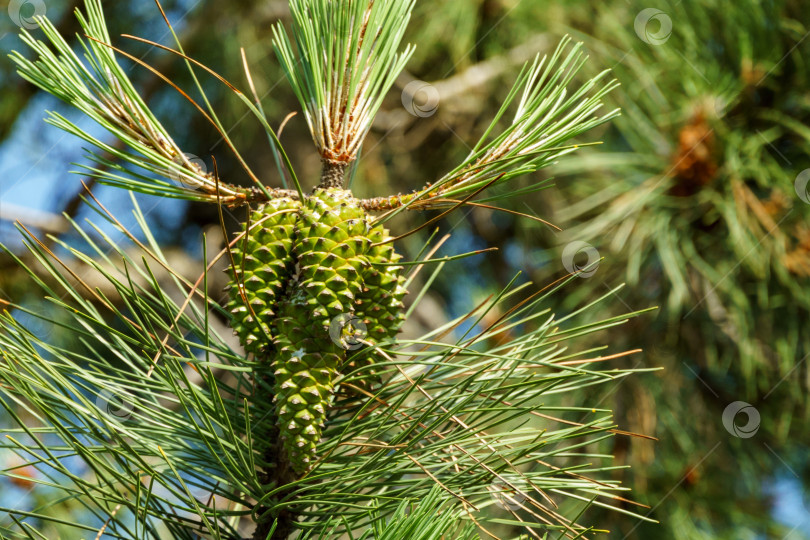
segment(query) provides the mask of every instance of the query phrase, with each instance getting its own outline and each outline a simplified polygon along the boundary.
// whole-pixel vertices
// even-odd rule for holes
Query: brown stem
[[[324,159],[322,160],[323,166],[321,178],[318,188],[322,189],[331,188],[344,188],[345,175],[345,171],[348,165],[346,162],[335,162]]]
[[[264,463],[269,464],[259,471],[259,479],[262,485],[279,486],[287,486],[299,478],[293,470],[282,444],[278,427],[274,421],[270,428],[256,434],[253,441],[261,441],[266,444],[263,454]],[[293,523],[297,516],[295,512],[287,508],[274,511],[273,507],[276,500],[284,497],[285,493],[281,492],[266,504],[257,507],[253,509],[256,522],[256,527],[250,540],[267,540],[274,520],[277,526],[269,540],[287,540],[296,530]],[[275,387],[273,372],[272,351],[265,351],[260,366],[255,373],[257,380],[254,386],[254,392],[266,395],[268,389]]]
[[[271,517],[262,521],[258,521],[251,540],[267,540],[274,520],[276,521],[276,528],[269,540],[287,540],[295,531],[293,524],[295,514],[286,509],[281,511],[275,516],[275,520]],[[280,458],[283,454],[281,447],[277,444],[269,446],[264,457],[275,460],[281,468],[272,470],[266,470],[261,473],[263,482],[275,480],[280,484],[289,484],[295,479],[290,468],[281,462]],[[254,509],[256,516],[260,516],[272,509],[268,506],[261,506]],[[274,440],[278,440],[278,433],[275,429]]]

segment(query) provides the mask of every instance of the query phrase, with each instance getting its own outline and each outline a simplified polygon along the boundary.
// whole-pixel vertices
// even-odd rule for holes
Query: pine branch
[[[451,496],[456,511],[472,520],[472,510],[493,504],[488,486],[500,478],[519,478],[526,507],[542,517],[542,524],[570,532],[580,529],[566,522],[541,496],[614,497],[619,487],[599,474],[611,468],[594,465],[586,453],[577,467],[580,443],[567,442],[580,437],[594,441],[611,435],[611,418],[599,412],[581,423],[562,422],[561,410],[581,415],[582,409],[548,404],[561,396],[628,375],[631,371],[601,368],[593,353],[567,354],[560,343],[576,336],[621,324],[626,316],[560,332],[548,312],[537,308],[555,289],[534,296],[481,331],[444,343],[439,340],[467,321],[473,326],[498,304],[517,298],[521,288],[504,292],[471,313],[416,339],[378,345],[388,359],[375,365],[389,380],[365,400],[348,394],[336,403],[324,436],[323,457],[310,474],[291,483],[257,480],[256,468],[274,469],[273,459],[255,454],[250,441],[272,425],[266,393],[250,391],[249,376],[260,367],[230,350],[206,322],[209,316],[190,303],[187,315],[154,280],[150,266],[113,244],[102,246],[83,234],[94,253],[113,249],[122,259],[114,271],[64,243],[63,247],[87,265],[87,271],[109,280],[121,294],[126,311],[107,301],[99,308],[86,298],[85,286],[63,279],[59,262],[26,233],[31,252],[51,274],[54,286],[38,281],[54,308],[37,316],[70,329],[85,346],[85,354],[46,343],[4,314],[0,327],[0,390],[6,403],[26,403],[45,431],[60,441],[57,446],[25,443],[31,429],[19,418],[14,442],[4,443],[34,466],[67,478],[59,483],[95,511],[122,505],[107,530],[125,534],[129,514],[159,519],[183,539],[193,530],[217,538],[235,538],[228,516],[249,515],[254,501],[272,501],[273,516],[289,509],[295,527],[313,531],[336,515],[342,516],[336,531],[356,530],[370,523],[367,504],[374,502],[382,516],[395,513],[402,500],[426,497],[436,482]],[[81,458],[99,475],[94,480],[69,470],[59,457],[41,453],[57,447]],[[96,404],[100,396],[118,396],[125,409],[121,417],[104,413]],[[526,414],[545,418],[546,429],[505,427]],[[487,351],[479,348],[515,326],[531,329]],[[362,368],[344,375],[342,385],[362,387],[369,371]],[[159,248],[150,241],[146,260],[164,260]],[[149,499],[137,499],[135,488],[151,486]],[[187,369],[197,370],[203,378],[196,385],[188,378]],[[191,495],[200,491],[213,495],[208,504]],[[190,294],[189,285],[178,279],[176,285],[184,296]],[[231,379],[213,376],[212,368],[232,375]],[[105,360],[111,353],[121,362],[120,367]],[[141,286],[132,279],[133,272],[144,277]],[[136,213],[140,227],[148,227],[141,213]],[[482,525],[492,518],[475,514]],[[255,515],[263,524],[272,516]],[[542,464],[558,461],[556,469]],[[167,495],[155,494],[158,485]]]
[[[266,317],[277,316],[261,297],[247,298],[245,283],[269,288],[261,272],[290,284],[282,293],[293,296],[300,277],[273,270],[288,263],[315,276],[333,269],[302,265],[302,254],[273,254],[292,237],[266,238],[277,231],[250,225],[191,281],[171,268],[133,197],[138,234],[129,231],[94,198],[94,207],[106,224],[134,243],[137,255],[110,239],[98,225],[69,223],[85,243],[82,248],[54,239],[61,250],[53,250],[22,226],[19,231],[32,258],[45,269],[46,277],[5,248],[38,286],[53,308],[43,312],[12,304],[0,315],[0,401],[18,426],[1,446],[12,449],[40,473],[35,481],[77,501],[104,522],[103,531],[113,536],[157,538],[167,530],[175,538],[240,538],[239,519],[255,522],[254,538],[354,534],[373,529],[382,538],[460,534],[505,521],[492,507],[498,505],[535,537],[551,531],[576,539],[593,529],[578,523],[568,510],[582,504],[611,507],[627,503],[606,456],[591,454],[587,447],[615,435],[628,436],[614,424],[609,411],[571,404],[571,396],[642,370],[612,369],[608,361],[631,352],[602,355],[603,347],[568,352],[566,343],[593,332],[616,327],[638,312],[577,325],[571,322],[615,291],[557,320],[543,305],[574,277],[527,296],[528,285],[511,285],[462,316],[416,338],[393,340],[387,328],[338,358],[336,369],[295,372],[309,385],[295,391],[318,396],[320,432],[310,422],[310,409],[283,412],[273,401],[283,397],[284,349],[270,339],[249,355],[231,349],[209,321],[213,310],[236,326],[237,318],[208,297],[208,270],[226,253],[234,268],[230,291],[241,291],[234,312],[248,312],[256,322],[255,300]],[[52,48],[24,36],[39,57],[34,63],[15,55],[21,75],[80,109],[125,143],[132,152],[118,151],[55,113],[49,121],[111,154],[111,160],[91,152],[91,158],[105,169],[87,167],[98,181],[150,194],[228,204],[287,195],[299,200],[271,215],[310,219],[311,258],[338,256],[322,250],[341,229],[318,222],[335,205],[328,219],[368,234],[355,244],[369,253],[351,263],[364,268],[377,264],[393,271],[381,277],[401,284],[399,256],[385,246],[395,239],[366,216],[361,208],[393,210],[481,204],[502,196],[471,202],[477,194],[544,165],[576,148],[563,143],[612,116],[594,116],[612,83],[602,84],[603,72],[570,95],[567,89],[584,61],[577,45],[565,57],[566,39],[549,61],[538,59],[524,70],[489,129],[462,165],[419,194],[374,202],[305,195],[258,101],[254,102],[212,70],[187,56],[178,40],[176,50],[155,44],[185,61],[204,102],[198,105],[157,70],[109,43],[99,0],[87,0],[88,17],[78,16],[85,33],[86,66],[46,21],[41,22]],[[300,60],[280,27],[274,29],[276,50],[303,108],[325,166],[321,186],[342,187],[344,169],[354,160],[384,96],[412,51],[397,52],[413,2],[292,0],[293,34]],[[267,190],[244,165],[258,187],[248,190],[227,185],[186,158],[141,99],[115,59],[118,54],[150,70],[180,92],[222,133],[222,126],[195,72],[199,68],[229,87],[263,125],[297,187],[295,191]],[[80,346],[67,346],[38,337],[12,316],[15,311],[64,327]],[[445,266],[471,254],[432,258],[439,246],[424,245],[425,257],[406,266],[436,265],[406,315],[412,313]],[[386,309],[404,310],[370,271],[362,292],[378,287]],[[291,430],[311,436],[305,460],[295,461]],[[293,325],[299,316],[317,317],[308,305],[284,301]],[[296,339],[315,357],[327,349],[303,331]],[[251,259],[255,274],[240,283],[250,251],[276,257],[274,261]],[[518,110],[499,136],[490,137],[513,101]],[[75,456],[88,470],[76,471],[66,466],[64,456]],[[242,239],[241,276],[231,247]],[[177,174],[185,187],[148,176]],[[412,517],[403,516],[412,500],[425,501]],[[22,420],[14,405],[26,409],[37,425]],[[169,285],[156,277],[155,263],[169,274]],[[331,295],[315,277],[307,286]],[[37,517],[56,522],[47,505]],[[8,509],[14,522],[31,515]],[[483,322],[494,311],[504,313],[493,322]],[[336,273],[331,286],[349,283]],[[307,406],[297,393],[288,403]],[[256,343],[249,327],[243,344]],[[335,378],[311,386],[315,376]],[[89,275],[108,284],[95,288]],[[413,275],[403,285],[418,289]],[[288,364],[304,363],[294,353]],[[226,143],[244,163],[225,133]]]
[[[562,161],[556,168],[557,174],[594,179],[572,185],[572,196],[581,202],[558,208],[558,221],[570,224],[567,235],[622,256],[621,277],[634,286],[653,275],[659,299],[684,333],[689,327],[691,349],[683,355],[704,359],[708,366],[725,374],[729,366],[737,366],[750,401],[770,391],[810,350],[810,339],[799,330],[806,326],[810,295],[803,283],[810,260],[802,227],[810,215],[810,208],[795,187],[800,167],[791,165],[810,151],[810,106],[794,100],[792,91],[777,91],[775,100],[760,100],[761,93],[774,88],[802,88],[807,78],[802,71],[779,73],[779,66],[804,63],[802,53],[776,21],[790,20],[779,5],[745,1],[730,11],[720,2],[689,1],[675,5],[665,16],[690,22],[674,26],[662,46],[639,44],[640,36],[617,15],[605,12],[599,35],[589,40],[589,47],[602,63],[616,63],[616,77],[639,84],[628,84],[611,96],[624,113],[617,121],[613,152],[587,152],[577,160]],[[809,383],[793,376],[793,384],[781,385],[803,402]],[[788,304],[760,303],[765,289],[769,298],[791,298]],[[717,48],[705,48],[707,38],[719,43]],[[775,317],[786,322],[773,326]]]
[[[446,199],[461,198],[486,186],[490,190],[517,177],[537,171],[554,163],[558,158],[573,152],[582,145],[564,143],[619,115],[617,109],[601,116],[596,116],[605,95],[618,85],[615,81],[603,82],[610,71],[603,71],[571,93],[569,87],[586,60],[581,51],[582,43],[576,44],[564,55],[571,38],[564,38],[550,59],[537,56],[532,64],[526,64],[499,111],[481,138],[464,161],[441,179],[412,194],[376,198],[363,202],[369,210],[378,211],[407,209],[420,210],[437,208],[447,204]],[[482,201],[497,201],[541,189],[547,182],[541,182],[520,190],[496,194]],[[493,135],[499,123],[516,99],[517,103],[513,119],[497,136]]]
[[[78,39],[84,54],[84,62],[71,48],[48,19],[38,18],[39,24],[50,45],[36,39],[24,29],[20,38],[36,55],[34,62],[13,51],[10,56],[18,67],[18,73],[28,81],[76,108],[103,127],[133,152],[127,152],[103,141],[58,113],[50,112],[47,122],[84,140],[111,156],[112,161],[90,150],[87,156],[104,168],[81,166],[89,175],[103,184],[118,186],[135,191],[168,197],[211,202],[217,200],[217,183],[210,172],[203,169],[178,147],[162,124],[149,109],[118,62],[111,44],[99,0],[86,0],[87,17],[77,10],[76,15],[87,39]],[[252,190],[229,185],[219,181],[220,197],[226,204],[237,204],[254,196]],[[125,168],[118,162],[129,163],[134,169]]]

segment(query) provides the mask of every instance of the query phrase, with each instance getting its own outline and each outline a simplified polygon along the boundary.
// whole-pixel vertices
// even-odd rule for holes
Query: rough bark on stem
[[[348,165],[346,162],[335,162],[324,159],[322,160],[323,166],[321,178],[318,188],[324,189],[329,188],[344,188],[345,175],[345,171]]]

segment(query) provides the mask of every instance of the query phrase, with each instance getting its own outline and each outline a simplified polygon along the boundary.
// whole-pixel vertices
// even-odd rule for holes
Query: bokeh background
[[[554,298],[553,309],[565,314],[589,299],[610,295],[590,317],[603,317],[654,307],[659,308],[597,338],[617,348],[645,350],[619,361],[623,367],[664,369],[627,378],[587,400],[613,409],[618,428],[657,437],[657,441],[619,435],[593,451],[615,454],[615,477],[633,489],[629,496],[649,508],[626,507],[661,522],[650,525],[620,513],[591,508],[586,519],[617,539],[810,539],[810,431],[808,397],[810,386],[810,133],[810,6],[799,0],[686,0],[667,2],[624,0],[436,0],[418,3],[405,40],[417,45],[416,53],[388,97],[352,173],[353,190],[364,197],[408,192],[442,176],[464,157],[489,122],[524,62],[553,49],[564,34],[584,42],[590,57],[582,77],[610,68],[622,86],[608,97],[607,108],[622,107],[622,117],[580,139],[580,144],[600,141],[523,180],[524,185],[554,176],[554,187],[512,200],[506,208],[544,218],[564,229],[560,232],[511,214],[478,208],[459,211],[439,227],[453,236],[444,249],[448,254],[496,246],[501,249],[457,262],[459,270],[444,273],[414,324],[429,327],[465,311],[515,278],[541,286],[598,260],[598,267]],[[43,234],[70,236],[63,212],[79,220],[90,216],[78,197],[81,177],[67,173],[72,162],[86,163],[81,142],[42,122],[45,110],[54,110],[92,130],[87,120],[17,77],[4,53],[0,59],[0,242],[21,248],[16,220]],[[289,16],[286,0],[190,0],[163,4],[188,53],[242,87],[247,87],[239,51],[244,48],[264,109],[277,125],[299,107],[273,54],[269,27]],[[216,133],[175,91],[144,69],[132,65],[129,75],[180,145],[210,166],[214,155],[221,178],[245,185],[247,179]],[[221,241],[218,214],[213,206],[143,197],[138,199],[176,267],[200,265],[202,232],[214,246]],[[266,136],[226,87],[210,81],[205,88],[238,148],[269,185],[281,185]],[[72,12],[80,1],[9,1],[0,14],[0,50],[19,49],[18,30],[34,13],[45,14],[67,35],[78,31]],[[171,37],[151,0],[104,1],[112,36],[128,33],[169,45]],[[300,113],[285,123],[281,138],[300,176],[312,187],[318,178],[320,163]],[[184,65],[171,55],[135,41],[114,37],[113,42],[159,69],[183,88],[192,87]],[[11,257],[0,257],[0,297],[31,304],[41,301]],[[48,493],[18,479],[0,484],[0,498],[33,508]],[[126,224],[131,223],[127,193],[90,183],[94,194]],[[422,218],[406,215],[393,225],[403,233]],[[236,229],[241,215],[226,213],[226,227]],[[0,468],[15,466],[13,456],[0,454]],[[416,236],[400,247],[406,254],[420,244]]]

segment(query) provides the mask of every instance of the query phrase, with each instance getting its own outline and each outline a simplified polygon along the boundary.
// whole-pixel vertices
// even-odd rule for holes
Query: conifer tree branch
[[[141,456],[155,456],[179,469],[194,465],[193,485],[217,495],[218,507],[226,500],[261,518],[259,531],[288,512],[293,527],[314,531],[327,524],[343,531],[346,525],[330,521],[337,514],[357,528],[368,521],[362,507],[393,482],[407,488],[398,496],[377,503],[385,516],[404,500],[426,496],[432,483],[423,466],[451,491],[464,493],[464,500],[483,509],[492,498],[486,486],[502,477],[522,489],[592,491],[608,494],[618,489],[608,480],[596,480],[600,466],[571,478],[572,468],[560,466],[577,455],[576,446],[566,446],[570,436],[596,437],[612,435],[613,423],[601,416],[572,425],[553,419],[560,414],[543,408],[553,396],[624,377],[631,372],[600,367],[599,355],[565,353],[558,343],[570,336],[620,324],[626,316],[561,333],[546,311],[536,309],[556,288],[552,288],[507,312],[498,324],[450,343],[442,343],[439,336],[461,324],[455,320],[417,339],[378,345],[391,358],[378,365],[390,379],[365,405],[351,395],[338,400],[324,440],[324,459],[309,476],[292,481],[277,477],[258,479],[252,476],[256,466],[277,471],[278,458],[252,454],[249,434],[271,433],[266,391],[252,392],[239,374],[256,370],[260,365],[217,344],[219,339],[192,304],[188,315],[150,280],[151,271],[119,248],[112,246],[128,263],[111,272],[73,248],[64,246],[115,285],[126,300],[131,318],[110,303],[113,316],[129,323],[134,334],[121,336],[69,281],[61,280],[58,267],[47,264],[48,255],[34,242],[30,248],[51,272],[58,289],[40,282],[52,298],[60,297],[59,287],[70,293],[70,303],[56,301],[50,313],[37,315],[73,330],[96,352],[84,357],[44,342],[5,316],[0,325],[0,347],[6,353],[0,364],[0,393],[15,401],[28,399],[72,451],[116,476],[118,485],[140,484],[144,475],[172,492],[172,497],[152,499],[158,506],[136,509],[131,498],[123,497],[73,474],[72,481],[100,500],[124,507],[110,522],[108,531],[120,531],[130,511],[145,512],[183,530],[194,530],[193,522],[171,516],[192,504],[169,469],[139,464],[121,469],[101,460],[109,451],[125,460],[125,451],[135,443]],[[100,419],[91,399],[99,387],[133,404],[132,420]],[[545,414],[549,423],[539,446],[538,433],[528,428],[497,434],[504,421],[529,413]],[[69,438],[59,425],[77,416],[94,437],[94,444]],[[473,348],[516,326],[535,329],[485,352]],[[511,302],[521,288],[505,292],[465,317],[474,323],[500,302]],[[104,374],[111,369],[101,358],[105,347],[126,359],[127,366],[110,380]],[[28,382],[42,363],[36,347],[46,347],[51,378]],[[79,378],[84,399],[51,401],[47,396],[77,393],[64,377]],[[188,380],[181,367],[192,364],[203,376],[201,385],[179,386],[175,380]],[[536,461],[537,472],[518,482],[513,465]],[[537,499],[531,507],[559,524],[563,518]],[[369,375],[361,368],[344,375],[346,385],[359,383]],[[159,351],[162,359],[148,378],[131,378],[131,372],[144,373],[153,368],[152,357]],[[207,367],[211,362],[236,379],[213,378]],[[72,359],[90,361],[99,373],[84,373]],[[210,506],[197,512],[202,520],[220,519]],[[147,280],[135,289],[127,273],[140,272]],[[169,410],[156,404],[167,395],[181,407]],[[152,328],[172,335],[165,345]],[[46,462],[64,472],[57,459]],[[563,462],[554,458],[559,452],[568,456]],[[470,482],[484,486],[481,491],[470,488]],[[87,236],[94,250],[105,251]],[[160,252],[147,256],[162,261]],[[486,528],[486,516],[476,516]],[[187,338],[189,330],[200,342]],[[48,410],[64,411],[48,417]],[[263,502],[256,509],[250,499]],[[455,462],[458,472],[446,468]]]
[[[394,211],[391,215],[402,209],[427,210],[446,204],[442,199],[462,197],[488,184],[490,190],[515,178],[549,166],[559,158],[573,152],[586,144],[564,144],[572,139],[618,116],[618,109],[599,116],[603,97],[617,86],[616,81],[605,81],[609,71],[603,71],[574,90],[570,86],[587,58],[581,53],[582,43],[570,45],[570,38],[565,37],[550,58],[537,56],[531,64],[526,64],[499,111],[481,138],[463,162],[439,180],[414,193],[364,200],[363,204],[370,211]],[[548,181],[542,181],[519,191],[514,190],[495,194],[484,201],[501,200],[545,187]],[[516,105],[514,116],[498,135],[494,135],[499,123],[515,101]]]
[[[22,41],[35,52],[37,59],[32,62],[15,51],[11,55],[21,76],[36,85],[75,107],[100,124],[136,153],[127,153],[103,142],[58,113],[50,113],[48,122],[83,139],[113,156],[146,171],[162,173],[165,178],[176,174],[177,182],[173,183],[145,178],[139,173],[134,173],[135,178],[141,178],[140,188],[152,190],[165,196],[199,199],[207,197],[204,192],[195,192],[192,188],[206,188],[210,193],[213,189],[213,180],[178,147],[167,131],[145,104],[110,49],[106,47],[110,42],[100,4],[94,1],[86,2],[87,18],[77,10],[77,18],[91,41],[79,41],[85,53],[85,62],[81,61],[48,19],[38,18],[40,26],[51,46],[34,38],[29,32],[22,30]],[[101,182],[118,183],[125,181],[122,177],[97,169],[88,168],[92,176],[97,174]],[[224,197],[239,198],[239,189],[223,187]],[[90,154],[97,162],[108,164],[106,160],[95,154]]]
[[[406,279],[387,230],[364,214],[364,207],[390,211],[463,205],[487,189],[535,169],[574,149],[562,143],[610,117],[595,117],[602,95],[612,87],[597,77],[569,95],[569,87],[583,60],[577,47],[564,58],[565,40],[548,64],[538,59],[524,70],[489,129],[461,166],[416,195],[359,203],[340,189],[305,195],[260,107],[211,70],[205,71],[230,87],[264,126],[294,178],[296,190],[243,189],[220,183],[216,170],[209,176],[180,152],[116,63],[116,54],[156,70],[111,45],[98,0],[87,0],[88,18],[81,16],[87,67],[45,20],[42,27],[56,52],[27,36],[25,41],[40,57],[35,63],[16,57],[22,75],[82,110],[126,144],[132,154],[114,149],[56,114],[51,121],[146,173],[135,172],[94,155],[109,171],[91,170],[100,181],[146,193],[227,204],[251,200],[267,201],[245,225],[244,236],[224,249],[232,263],[231,301],[227,309],[208,297],[208,260],[195,284],[172,272],[133,195],[132,202],[142,242],[95,200],[104,223],[135,243],[139,257],[112,240],[99,226],[68,221],[85,244],[57,243],[67,256],[58,255],[23,227],[20,231],[31,257],[45,269],[48,280],[4,248],[28,272],[52,306],[41,313],[13,303],[0,312],[0,402],[17,425],[0,447],[15,450],[41,474],[36,481],[76,500],[99,518],[107,534],[120,537],[240,539],[239,519],[255,522],[254,538],[370,534],[388,540],[411,530],[416,538],[440,534],[465,538],[504,519],[490,507],[519,499],[519,509],[506,506],[515,521],[536,538],[550,529],[572,539],[592,530],[559,506],[563,500],[616,508],[625,489],[610,477],[612,466],[585,446],[628,432],[617,428],[608,410],[571,405],[569,396],[642,370],[613,368],[602,348],[568,351],[569,340],[622,324],[639,312],[576,325],[572,319],[608,298],[615,290],[557,320],[544,304],[574,277],[532,294],[515,281],[468,312],[416,338],[394,340],[397,317],[412,314],[440,272],[463,256],[429,259],[436,250],[425,244],[415,268],[435,263],[422,286]],[[301,104],[325,166],[321,186],[342,187],[345,168],[354,161],[383,98],[412,51],[397,52],[413,0],[291,0],[297,58],[281,26],[274,28],[275,48]],[[360,337],[361,348],[336,351],[338,338],[319,334],[341,303],[353,315],[366,308],[377,337]],[[13,316],[21,313],[67,329],[82,347],[72,347],[36,334]],[[202,65],[186,56],[179,43],[174,53],[186,60],[205,107],[189,100],[221,132],[222,126],[191,67]],[[235,350],[211,327],[209,305],[229,321],[245,350]],[[116,294],[116,303],[63,261],[69,255]],[[515,119],[497,136],[490,136],[509,105],[517,100]],[[146,176],[168,169],[191,185],[182,187]],[[170,272],[169,286],[157,280],[152,260]],[[38,423],[32,428],[11,405],[24,407]],[[400,301],[406,286],[415,288],[408,312]],[[70,470],[64,456],[76,456],[87,471]],[[47,505],[38,518],[58,521]],[[15,523],[31,514],[8,509]],[[484,323],[487,314],[503,312],[492,325]],[[265,215],[274,225],[253,227]],[[421,500],[411,518],[404,509]],[[526,417],[541,421],[540,427],[525,424]]]

